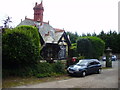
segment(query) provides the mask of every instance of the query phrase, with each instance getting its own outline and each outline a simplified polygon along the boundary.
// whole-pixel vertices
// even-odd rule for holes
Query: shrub
[[[32,40],[35,45],[38,52],[39,54],[40,52],[41,46],[40,42],[40,38],[39,33],[37,28],[33,26],[24,25],[16,27],[16,29],[21,30],[27,35],[31,35],[30,36]]]
[[[2,41],[3,49],[2,48],[3,53],[2,58],[3,62],[2,60],[3,70],[3,76],[10,76],[8,75],[15,76],[13,75],[20,76],[27,76],[32,75],[32,68],[34,68],[38,62],[40,55],[40,42],[39,38],[37,34],[38,34],[37,29],[31,26],[26,26],[32,28],[29,30],[24,30],[21,28],[9,29],[5,30],[5,32],[2,36]],[[35,30],[35,33],[31,32],[34,30]],[[33,28],[33,30],[31,29]],[[7,73],[9,74],[6,74]]]
[[[82,57],[83,56],[86,58],[95,58],[99,59],[99,57],[103,54],[105,46],[105,45],[104,41],[97,37],[87,36],[89,37],[80,37],[77,42],[77,48],[79,55],[80,53]]]
[[[44,77],[56,76],[57,75],[66,73],[65,72],[65,67],[63,63],[62,65],[62,63],[58,61],[59,62],[54,63],[50,64],[52,63],[43,62],[38,64],[36,69],[34,75],[39,78]]]
[[[53,69],[55,73],[65,73],[65,66],[61,61],[57,61],[53,66]]]
[[[93,58],[98,58],[103,55],[103,54],[105,47],[105,42],[101,39],[97,37],[89,37],[87,38],[91,41],[93,48],[93,55],[92,53]]]
[[[40,40],[39,33],[37,28],[33,26],[21,25],[23,26],[19,26],[15,28],[19,30],[25,30],[23,31],[27,30],[26,34],[31,34],[32,39],[34,42],[36,46],[40,46]]]
[[[77,43],[73,43],[70,48],[70,55],[68,56],[73,57],[77,57],[78,56],[77,49]]]
[[[44,62],[41,63],[40,62],[37,66],[36,72],[37,71],[36,73],[41,73],[39,74],[48,73],[52,73],[53,71],[52,64]]]
[[[83,38],[79,38],[79,40],[77,42],[77,50],[80,55],[80,56],[84,56],[86,58],[91,58],[92,46],[92,42],[91,44],[90,40],[87,39],[89,38],[81,37]]]

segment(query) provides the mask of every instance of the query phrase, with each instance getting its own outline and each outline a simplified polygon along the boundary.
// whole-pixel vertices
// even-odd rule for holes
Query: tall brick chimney
[[[40,4],[37,4],[37,2],[35,3],[35,7],[33,8],[34,12],[34,21],[38,21],[43,22],[43,13],[44,9],[42,4],[42,0]]]

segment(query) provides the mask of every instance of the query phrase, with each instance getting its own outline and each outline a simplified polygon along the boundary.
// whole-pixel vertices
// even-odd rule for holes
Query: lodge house
[[[70,40],[65,31],[66,30],[54,28],[48,23],[50,22],[44,22],[43,20],[43,16],[44,8],[42,2],[42,0],[40,4],[39,5],[36,1],[34,8],[33,7],[34,13],[34,19],[32,19],[25,17],[25,20],[21,21],[19,25],[17,26],[24,25],[30,25],[35,26],[39,29],[39,33],[41,38],[40,41],[42,45],[41,56],[44,58],[42,59],[49,60],[56,60],[54,59],[58,60],[65,59],[68,57],[69,53],[69,49],[71,44]]]

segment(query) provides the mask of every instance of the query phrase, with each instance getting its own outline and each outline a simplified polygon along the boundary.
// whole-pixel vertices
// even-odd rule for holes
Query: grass
[[[102,67],[102,69],[112,69],[112,67]]]
[[[19,86],[26,85],[34,84],[46,82],[60,80],[65,80],[71,78],[70,76],[66,75],[60,75],[56,76],[42,78],[30,77],[23,77],[25,78],[21,77],[10,77],[2,80],[2,88],[7,88]]]

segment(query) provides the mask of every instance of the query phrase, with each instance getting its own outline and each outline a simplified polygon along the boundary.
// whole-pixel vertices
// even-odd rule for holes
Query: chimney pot
[[[35,6],[37,6],[37,2],[36,1]]]

